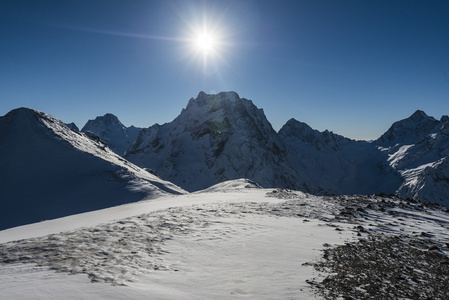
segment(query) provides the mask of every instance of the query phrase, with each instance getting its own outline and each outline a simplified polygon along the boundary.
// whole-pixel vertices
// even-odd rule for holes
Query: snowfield
[[[446,283],[449,277],[448,268],[438,267],[448,265],[449,219],[447,211],[438,206],[426,206],[418,202],[408,202],[380,196],[358,196],[318,197],[295,191],[278,189],[262,189],[248,180],[237,180],[220,184],[203,191],[191,194],[163,196],[159,198],[9,229],[0,232],[0,283],[1,297],[5,299],[43,299],[56,298],[77,299],[291,299],[335,299],[357,295],[357,299],[370,299],[376,286],[370,286],[370,276],[382,276],[381,271],[371,272],[349,268],[358,260],[369,265],[372,259],[362,257],[374,251],[351,251],[377,243],[395,243],[395,249],[404,257],[389,258],[391,263],[397,262],[413,269],[420,261],[409,255],[433,256],[424,262],[428,267],[415,267],[417,276],[404,275],[404,280],[412,282],[396,292],[387,288],[379,289],[378,299],[396,299],[416,296],[443,299],[448,286],[432,285],[433,281]],[[342,277],[339,265],[355,272]],[[380,264],[386,258],[374,256]],[[348,277],[365,279],[348,281]]]

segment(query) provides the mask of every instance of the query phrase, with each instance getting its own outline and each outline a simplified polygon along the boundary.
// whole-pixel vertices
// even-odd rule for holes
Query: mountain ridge
[[[291,118],[278,132],[274,132],[262,109],[257,108],[251,100],[241,99],[236,92],[225,92],[209,95],[201,91],[196,98],[191,98],[179,116],[172,121],[163,125],[155,125],[143,130],[134,144],[129,150],[126,157],[137,164],[152,169],[163,178],[174,182],[190,191],[197,190],[225,180],[243,177],[253,180],[265,187],[287,187],[321,195],[346,194],[370,194],[374,193],[397,194],[407,198],[426,199],[425,201],[448,202],[440,197],[434,199],[421,193],[412,192],[409,182],[420,183],[423,191],[435,184],[439,185],[438,181],[417,180],[419,176],[425,178],[421,165],[428,164],[444,173],[442,169],[445,164],[433,164],[447,155],[446,150],[449,146],[444,132],[437,128],[449,128],[445,123],[449,118],[444,116],[438,121],[421,110],[415,111],[410,117],[396,122],[378,139],[370,143],[350,139],[327,130],[320,132],[304,123]],[[265,137],[262,148],[270,145],[271,158],[267,159],[266,152],[251,153],[254,147],[242,148],[234,142],[233,151],[227,148],[224,155],[228,157],[234,156],[241,161],[250,162],[233,175],[221,176],[227,167],[237,170],[230,164],[223,164],[219,172],[208,172],[212,167],[216,165],[216,160],[208,151],[215,152],[217,158],[226,147],[228,140],[231,136],[236,140],[245,141]],[[267,170],[283,169],[285,178],[272,172],[261,182],[254,173],[248,172],[252,168],[252,164],[261,165],[258,159],[262,159]],[[208,136],[207,147],[203,146],[196,149],[190,157],[191,161],[187,163],[176,158],[186,157],[185,150],[204,136]],[[192,162],[204,167],[197,169],[197,174],[208,173],[206,180],[194,173],[189,174]],[[204,184],[189,186],[188,179],[177,180],[183,176],[194,178],[198,181],[204,180]],[[449,195],[449,187],[435,186],[440,195]],[[228,108],[239,104],[244,109],[244,113]],[[177,151],[167,150],[173,143],[178,145]],[[230,115],[239,116],[230,121]],[[233,126],[244,122],[245,126]],[[186,133],[181,136],[180,127]],[[248,132],[259,132],[249,136]],[[258,122],[251,122],[258,118]],[[263,168],[257,170],[262,173]]]
[[[428,116],[425,112],[421,110],[416,110],[411,116],[407,118],[393,123],[391,127],[378,139],[373,143],[380,145],[391,145],[395,143],[407,144],[407,143],[411,144],[416,143],[419,139],[423,137],[432,131],[439,122],[439,121],[432,117]]]
[[[84,134],[69,128],[61,121],[51,116],[33,109],[19,108],[0,118],[0,188],[1,192],[0,229],[92,210],[133,202],[149,197],[156,197],[169,193],[184,193],[182,189],[153,175],[130,163],[110,150],[105,144]]]
[[[256,107],[252,101],[239,96],[236,92],[222,92],[214,95],[200,92],[196,98],[190,98],[186,106],[173,121],[161,125],[155,124],[147,128],[143,128],[124,156],[135,164],[151,172],[190,191],[197,191],[227,180],[246,178],[266,187],[276,187],[294,189],[318,195],[367,194],[382,193],[399,195],[404,198],[449,204],[449,191],[446,160],[449,155],[449,117],[444,115],[439,121],[418,109],[410,117],[397,121],[377,140],[370,142],[352,140],[328,130],[321,132],[304,123],[292,118],[276,133],[261,108]],[[96,118],[99,132],[105,132],[112,123],[121,133],[125,127],[112,113]],[[110,140],[102,144],[103,138],[94,134],[82,133],[106,147],[117,139],[123,140],[125,135],[109,135]]]

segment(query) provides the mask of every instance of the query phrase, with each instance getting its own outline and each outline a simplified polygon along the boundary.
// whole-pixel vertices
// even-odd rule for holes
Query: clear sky
[[[114,114],[127,126],[133,125],[143,127],[172,121],[198,92],[214,93],[222,91],[235,91],[242,97],[252,100],[257,107],[262,108],[276,131],[291,117],[307,123],[312,127],[321,131],[326,129],[354,139],[376,139],[394,122],[407,117],[419,108],[437,118],[449,113],[449,0],[370,0],[218,1],[82,0],[0,0],[0,116],[17,107],[31,107],[48,113],[66,122],[75,122],[80,128],[89,120],[109,112]]]

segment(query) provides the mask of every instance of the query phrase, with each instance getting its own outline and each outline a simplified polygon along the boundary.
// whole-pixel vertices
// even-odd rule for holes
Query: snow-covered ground
[[[316,197],[294,191],[256,188],[250,181],[238,180],[217,185],[204,191],[191,194],[164,196],[159,198],[9,229],[0,232],[0,287],[2,299],[212,299],[321,299],[316,287],[329,275],[322,271],[318,272],[314,267],[322,258],[323,250],[359,241],[378,234],[390,236],[425,236],[432,244],[441,246],[437,250],[444,256],[449,238],[448,230],[449,218],[446,212],[437,207],[424,207],[420,204],[372,196],[346,197]]]

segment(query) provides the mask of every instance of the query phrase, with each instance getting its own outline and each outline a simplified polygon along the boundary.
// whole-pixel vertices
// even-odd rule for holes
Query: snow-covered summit
[[[262,110],[257,108],[251,101],[240,97],[234,92],[225,92],[217,94],[208,94],[201,92],[196,99],[190,99],[186,108],[182,110],[181,114],[171,122],[163,125],[155,125],[142,131],[135,143],[130,149],[126,156],[129,160],[143,167],[153,169],[162,178],[169,180],[191,191],[203,189],[219,182],[232,179],[248,178],[266,187],[292,187],[297,184],[296,173],[289,165],[286,158],[284,143],[273,129]]]
[[[186,108],[187,109],[196,104],[203,105],[208,105],[212,107],[216,107],[220,106],[224,102],[236,102],[240,100],[241,100],[239,96],[236,92],[232,91],[228,92],[221,92],[217,94],[206,94],[206,93],[202,91],[198,94],[197,98],[192,98],[190,99]]]
[[[42,112],[27,108],[19,108],[0,118],[0,188],[1,194],[0,229],[43,220],[112,206],[140,200],[146,197],[153,197],[169,193],[183,193],[183,189],[162,180],[125,160],[110,150],[103,142],[92,139],[83,133],[72,130],[59,120]]]
[[[429,134],[440,122],[434,118],[427,115],[424,111],[418,110],[408,118],[395,122],[375,143],[380,145],[387,146],[393,145],[398,143],[403,144],[411,144],[415,143],[420,139]]]
[[[394,123],[389,130],[374,143],[380,150],[388,155],[387,161],[389,165],[401,174],[403,181],[396,193],[402,197],[416,199],[424,201],[442,203],[449,206],[449,167],[447,162],[449,155],[449,117],[443,116],[439,121],[429,116],[422,111],[418,110],[413,115],[406,119]]]
[[[110,113],[108,113],[103,116],[96,117],[95,120],[89,120],[82,129],[81,131],[84,132],[90,131],[96,135],[107,144],[109,148],[119,155],[123,155],[128,148],[133,144],[137,137],[141,129],[133,126],[127,127],[122,124],[116,116]]]

